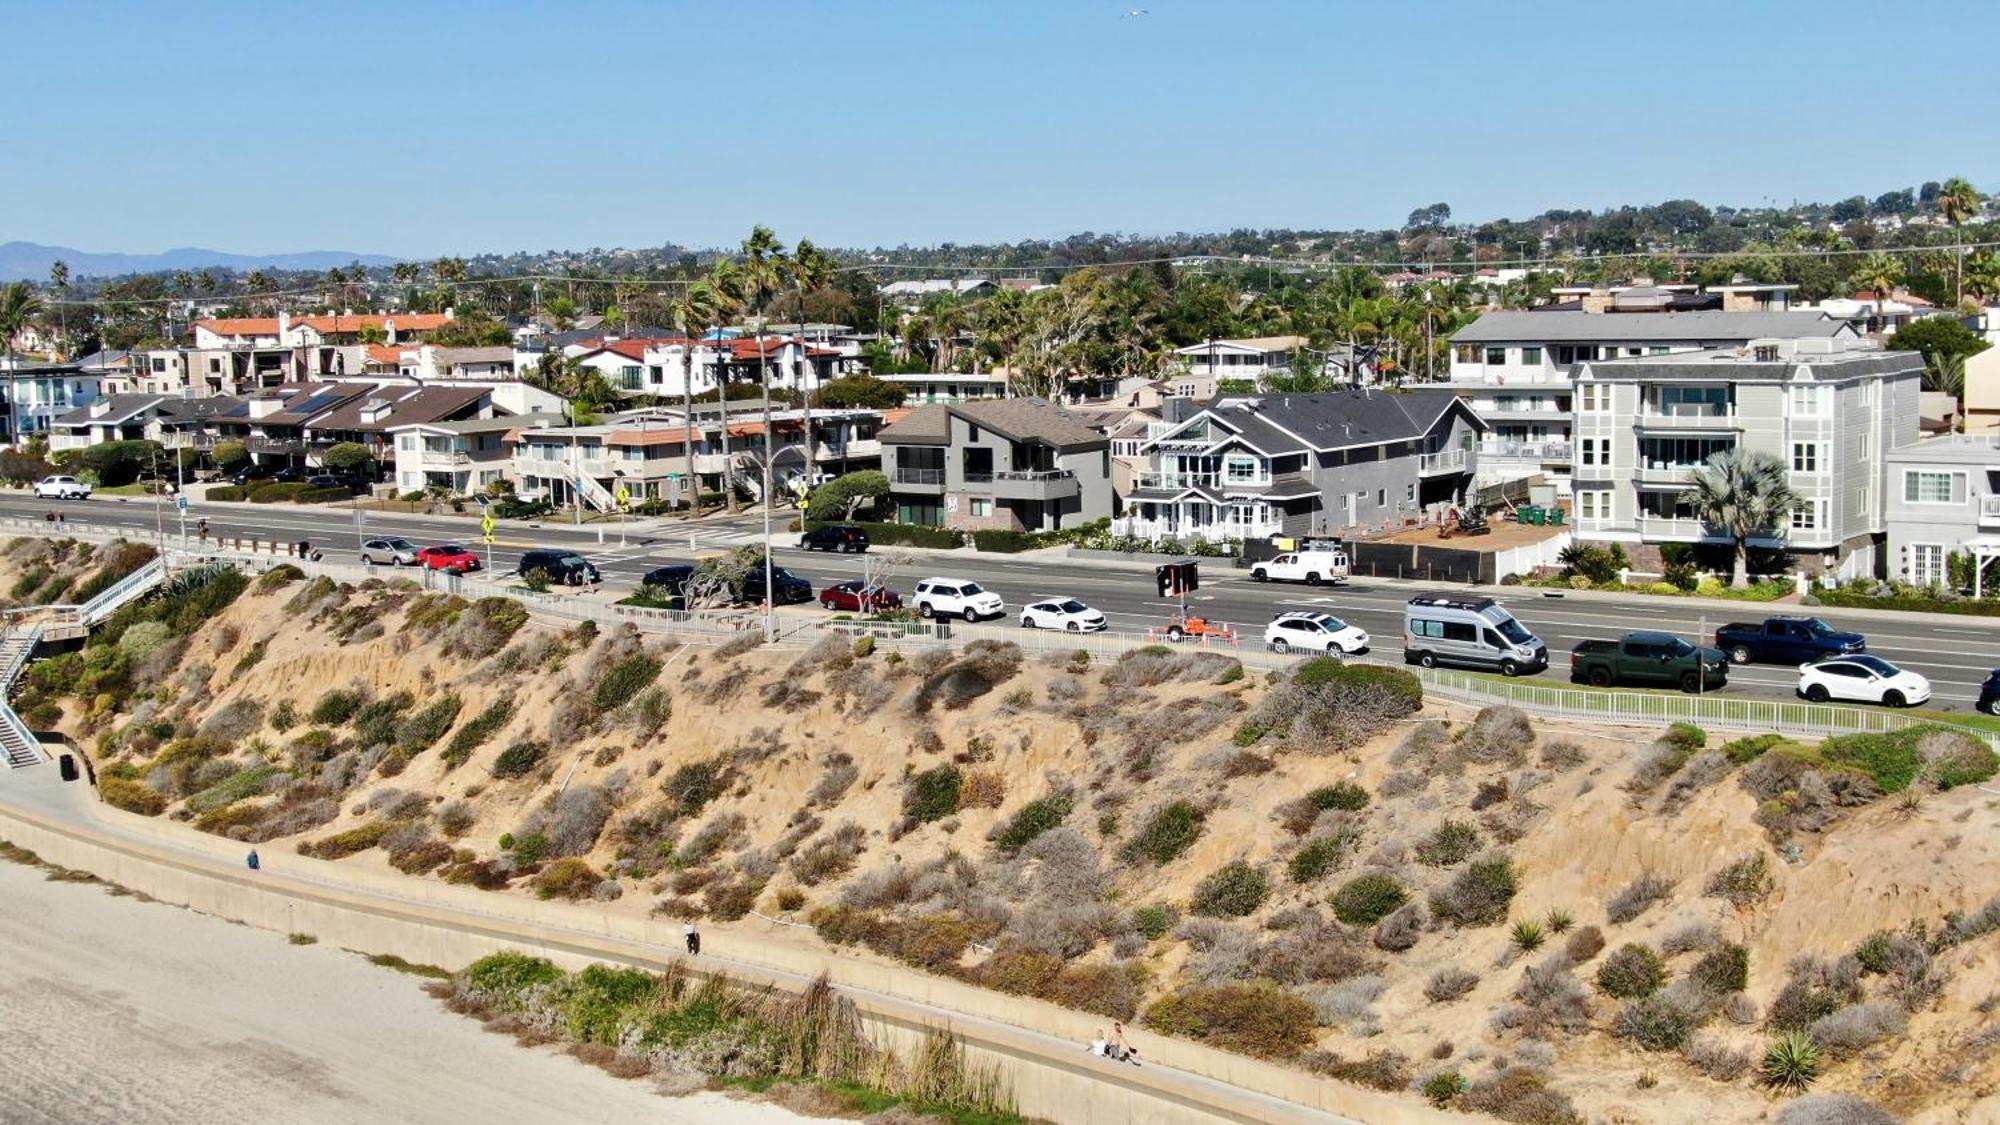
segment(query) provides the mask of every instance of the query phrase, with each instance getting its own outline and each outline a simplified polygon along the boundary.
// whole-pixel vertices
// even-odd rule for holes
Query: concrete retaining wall
[[[750,981],[795,989],[824,971],[856,1004],[869,1028],[889,1043],[912,1042],[930,1027],[945,1026],[959,1035],[972,1062],[999,1065],[1025,1114],[1061,1122],[1187,1125],[1203,1122],[1325,1122],[1345,1119],[1392,1125],[1446,1120],[1415,1100],[1349,1086],[1183,1041],[1141,1034],[1144,1068],[1092,1060],[1082,1046],[1104,1019],[906,969],[757,937],[750,927],[711,928],[701,963]],[[529,950],[573,969],[598,960],[658,969],[676,958],[677,926],[568,904],[547,903],[273,852],[258,873],[242,867],[242,845],[91,804],[98,825],[54,819],[38,811],[0,804],[0,836],[63,866],[77,868],[164,901],[274,931],[309,933],[332,945],[456,968],[500,949]]]

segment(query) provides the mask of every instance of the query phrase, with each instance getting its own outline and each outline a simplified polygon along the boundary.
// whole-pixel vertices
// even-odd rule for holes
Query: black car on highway
[[[807,530],[801,535],[800,544],[801,549],[848,553],[866,552],[870,544],[869,537],[864,529],[850,524],[827,524]]]
[[[564,585],[579,586],[600,581],[600,575],[596,567],[574,551],[558,549],[532,549],[524,552],[517,566],[517,573],[524,578],[538,570],[547,575],[550,582]]]

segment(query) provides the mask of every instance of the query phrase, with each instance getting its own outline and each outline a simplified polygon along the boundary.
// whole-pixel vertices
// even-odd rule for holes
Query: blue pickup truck
[[[1757,662],[1795,665],[1866,651],[1866,638],[1861,634],[1836,630],[1817,617],[1770,617],[1760,624],[1732,623],[1717,629],[1715,643],[1736,665]]]

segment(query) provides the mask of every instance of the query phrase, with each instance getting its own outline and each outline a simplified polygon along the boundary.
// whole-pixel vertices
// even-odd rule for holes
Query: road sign
[[[629,489],[622,485],[618,489],[615,495],[616,502],[621,508],[630,507],[631,496]]]
[[[496,522],[491,514],[487,514],[482,516],[480,523],[481,530],[488,542],[492,542],[492,537],[496,527]]]
[[[176,501],[177,509],[184,512],[189,508],[188,500],[186,496],[177,496]]]
[[[490,546],[495,542],[496,537],[489,532],[482,535],[482,541],[486,544]]]

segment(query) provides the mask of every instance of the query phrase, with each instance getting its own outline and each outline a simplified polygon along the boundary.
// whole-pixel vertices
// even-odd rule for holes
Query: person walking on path
[[[258,854],[254,848],[249,853],[246,860],[247,867],[253,871],[260,869],[260,860]]]
[[[684,932],[687,950],[690,955],[699,955],[701,938],[694,921],[690,921],[686,923]]]

